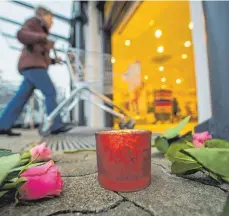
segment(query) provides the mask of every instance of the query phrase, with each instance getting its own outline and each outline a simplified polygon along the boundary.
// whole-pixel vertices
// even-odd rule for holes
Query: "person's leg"
[[[36,69],[32,69],[24,72],[23,75],[34,84],[35,87],[40,90],[44,94],[46,103],[47,111],[48,115],[49,114],[57,107],[56,96],[56,91],[54,86],[50,78],[46,69],[42,69],[38,68]],[[62,121],[60,115],[59,115],[55,118],[54,123],[52,129],[52,130],[56,130],[62,127],[63,126]]]
[[[2,135],[4,131],[6,131],[10,130],[14,123],[16,121],[20,114],[24,106],[28,100],[32,93],[34,88],[33,84],[28,80],[25,78],[18,90],[16,94],[11,100],[8,104],[3,113],[0,119],[0,131]]]

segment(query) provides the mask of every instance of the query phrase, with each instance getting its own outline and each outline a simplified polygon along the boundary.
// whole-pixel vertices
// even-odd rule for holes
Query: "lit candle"
[[[96,152],[97,156],[98,178],[99,184],[106,189],[114,191],[124,192],[133,191],[137,191],[146,188],[150,184],[151,180],[151,132],[143,130],[112,130],[110,131],[103,131],[96,133]]]

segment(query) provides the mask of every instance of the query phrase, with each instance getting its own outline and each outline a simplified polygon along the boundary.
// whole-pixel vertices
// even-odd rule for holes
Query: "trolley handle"
[[[60,60],[57,55],[56,49],[54,47],[53,49],[55,60],[55,62],[59,64],[66,64],[67,62],[63,60]]]

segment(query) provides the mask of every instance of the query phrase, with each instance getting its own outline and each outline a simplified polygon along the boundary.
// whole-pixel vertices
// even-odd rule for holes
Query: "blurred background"
[[[91,85],[113,101],[116,105],[125,110],[136,121],[136,128],[149,129],[159,133],[169,126],[179,121],[187,115],[191,115],[190,129],[198,123],[198,111],[200,104],[197,99],[197,75],[203,70],[207,70],[204,63],[201,70],[195,62],[195,46],[202,43],[204,47],[205,42],[203,33],[195,30],[195,24],[191,16],[191,12],[195,6],[191,6],[189,1],[140,1],[125,1],[121,2],[113,1],[96,1],[92,2],[82,1],[67,1],[0,1],[0,8],[0,73],[1,80],[0,87],[0,109],[2,110],[15,92],[22,78],[17,71],[17,63],[22,46],[15,37],[22,23],[33,15],[33,8],[38,6],[45,6],[54,13],[54,24],[51,30],[51,36],[56,42],[55,46],[61,59],[66,59],[67,50],[72,47],[84,51],[82,63],[85,64],[87,56],[93,59],[89,67],[85,67],[86,80],[90,78],[92,80]],[[87,102],[78,105],[64,120],[76,123],[80,126],[86,126],[95,128],[108,127],[118,128],[119,120],[95,106]],[[58,92],[58,102],[68,97],[72,89],[72,82],[66,65],[50,66],[49,72]],[[27,123],[31,121],[37,126],[42,121],[39,103],[34,98],[26,107],[21,117],[15,126],[28,127]],[[202,13],[196,16],[200,21],[200,25],[204,27]],[[193,42],[194,34],[199,35],[199,41]],[[206,53],[199,53],[199,55],[206,55]]]

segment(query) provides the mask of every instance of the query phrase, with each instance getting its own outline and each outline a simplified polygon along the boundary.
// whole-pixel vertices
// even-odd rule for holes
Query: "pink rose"
[[[51,159],[51,156],[52,152],[50,148],[48,147],[46,147],[46,143],[43,143],[34,147],[30,150],[31,158],[32,160],[36,160],[37,162],[42,161],[47,161]]]
[[[33,167],[30,168],[23,172],[20,176],[21,177],[27,181],[19,188],[20,199],[27,200],[34,200],[42,198],[55,196],[59,196],[62,191],[63,186],[63,182],[59,171],[57,165],[55,165],[53,161],[50,161],[45,164],[41,166]]]
[[[200,148],[204,147],[204,142],[210,139],[212,139],[212,137],[206,130],[205,132],[199,133],[197,133],[193,134],[193,143],[195,148]]]

